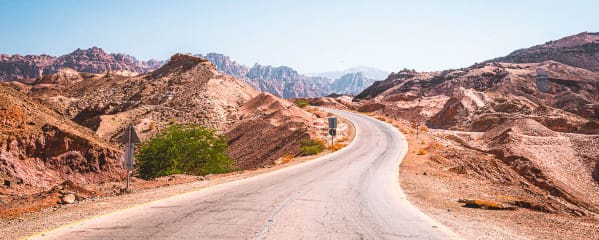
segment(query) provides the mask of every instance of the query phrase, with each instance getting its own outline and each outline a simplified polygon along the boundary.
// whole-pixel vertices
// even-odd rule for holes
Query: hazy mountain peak
[[[331,79],[337,79],[346,74],[350,73],[363,72],[364,76],[371,79],[380,80],[384,79],[388,76],[389,72],[376,68],[372,67],[362,66],[353,67],[340,71],[334,71],[318,73],[307,73],[306,75],[310,76],[314,76],[325,77]]]

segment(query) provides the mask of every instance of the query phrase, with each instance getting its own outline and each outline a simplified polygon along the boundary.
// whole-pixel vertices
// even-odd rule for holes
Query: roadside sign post
[[[415,123],[416,133],[416,140],[418,140],[419,136],[419,130],[420,126],[418,122]]]
[[[331,148],[333,148],[334,144],[334,139],[336,135],[337,122],[337,118],[335,117],[329,117],[328,120],[329,130],[328,132],[331,137]]]
[[[141,142],[136,132],[132,123],[125,129],[122,139],[121,137],[121,143],[125,143],[125,149],[124,168],[125,166],[127,176],[126,177],[127,181],[125,190],[128,191],[130,183],[130,173],[133,168],[134,164],[134,152],[135,144],[139,144]]]

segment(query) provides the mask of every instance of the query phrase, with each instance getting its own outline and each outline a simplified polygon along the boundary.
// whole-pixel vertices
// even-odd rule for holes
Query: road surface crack
[[[258,235],[256,236],[255,240],[263,240],[268,232],[270,227],[274,222],[278,214],[290,203],[294,200],[298,198],[301,193],[301,192],[297,191],[294,195],[289,196],[273,213],[270,218],[266,221],[262,228],[262,229]]]

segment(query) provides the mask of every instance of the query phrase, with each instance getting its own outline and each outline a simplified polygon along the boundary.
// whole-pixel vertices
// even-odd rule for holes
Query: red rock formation
[[[55,112],[24,95],[4,85],[0,85],[0,178],[38,188],[44,189],[68,179],[80,183],[97,183],[101,181],[117,180],[123,176],[120,160],[120,152],[99,139],[93,132],[59,115]]]
[[[105,53],[101,48],[93,47],[86,50],[78,49],[69,54],[57,57],[46,55],[32,55],[22,56],[17,54],[10,56],[4,54],[0,56],[0,81],[23,80],[39,78],[44,75],[55,73],[65,68],[70,68],[80,72],[97,73],[101,73],[111,71],[127,71],[137,73],[146,73],[161,66],[163,62],[155,60],[151,60],[146,62],[138,60],[131,56],[122,53],[114,54]]]

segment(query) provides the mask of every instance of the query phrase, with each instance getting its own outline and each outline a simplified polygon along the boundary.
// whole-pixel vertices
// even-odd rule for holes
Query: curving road
[[[428,218],[406,200],[398,184],[398,167],[407,150],[407,144],[401,133],[388,124],[366,116],[330,109],[325,109],[352,121],[357,129],[355,139],[349,146],[339,151],[314,160],[277,171],[192,192],[120,211],[48,232],[33,239],[451,239],[457,237],[441,225]]]

